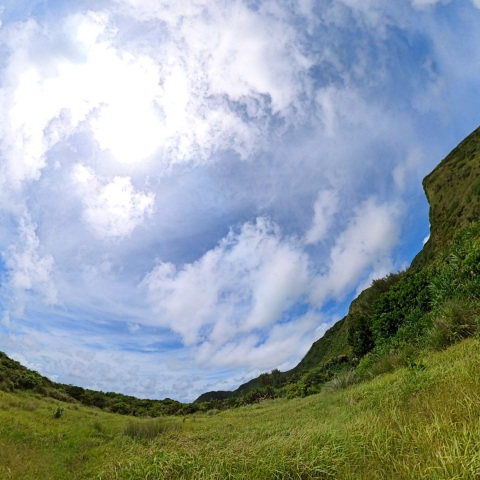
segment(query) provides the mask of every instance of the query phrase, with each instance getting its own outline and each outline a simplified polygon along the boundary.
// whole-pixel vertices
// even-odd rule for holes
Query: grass
[[[26,395],[0,393],[0,479],[90,479],[103,480],[126,479],[366,479],[477,479],[480,475],[480,349],[477,339],[468,339],[443,351],[417,358],[414,364],[346,388],[341,385],[306,398],[275,400],[209,415],[199,413],[190,416],[140,420],[75,405],[46,400]],[[58,407],[64,408],[63,416],[54,419],[52,415]]]
[[[82,407],[20,393],[15,394],[0,392],[0,479],[32,479],[65,479],[94,478],[95,472],[104,460],[101,455],[103,446],[110,443],[117,436],[125,421],[121,417]],[[104,433],[99,433],[95,427],[96,422],[104,426]],[[64,409],[60,418],[54,418],[59,409]]]

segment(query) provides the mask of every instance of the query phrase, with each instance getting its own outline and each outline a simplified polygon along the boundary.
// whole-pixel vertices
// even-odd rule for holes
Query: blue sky
[[[170,397],[189,402],[206,390],[231,389],[264,371],[292,368],[326,329],[345,314],[349,301],[374,279],[407,266],[428,234],[428,209],[420,180],[480,122],[480,2],[437,0],[211,1],[129,0],[44,2],[3,2],[0,21],[0,350],[53,379],[86,387],[153,398]]]

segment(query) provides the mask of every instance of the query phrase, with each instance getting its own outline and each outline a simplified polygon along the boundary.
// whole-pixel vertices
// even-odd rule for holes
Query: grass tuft
[[[160,435],[170,431],[175,430],[180,428],[180,424],[167,418],[160,417],[160,418],[149,419],[133,420],[126,425],[123,434],[134,439],[153,439]]]

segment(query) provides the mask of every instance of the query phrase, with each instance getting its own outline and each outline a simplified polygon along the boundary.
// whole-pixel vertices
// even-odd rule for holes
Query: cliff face
[[[480,126],[456,147],[423,181],[423,185],[430,207],[429,215],[431,228],[430,237],[424,248],[417,256],[412,263],[413,267],[421,266],[432,259],[452,237],[456,230],[480,219]]]

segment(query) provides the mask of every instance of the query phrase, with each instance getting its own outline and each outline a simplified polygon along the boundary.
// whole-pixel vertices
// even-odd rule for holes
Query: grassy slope
[[[60,419],[52,419],[52,413],[58,402],[0,392],[0,479],[68,479],[93,478],[106,480],[117,479],[308,479],[312,478],[353,479],[475,479],[480,471],[480,350],[477,340],[470,339],[441,352],[427,355],[417,361],[415,368],[404,369],[340,391],[327,391],[302,399],[269,401],[212,415],[198,414],[181,419],[177,417],[164,419],[171,427],[154,439],[134,439],[121,433],[130,419],[65,403],[65,413]],[[156,420],[141,420],[146,428]]]
[[[460,143],[423,181],[423,185],[430,207],[430,214],[431,236],[424,248],[413,261],[412,265],[419,266],[431,260],[448,242],[459,228],[464,227],[480,218],[480,126]]]

